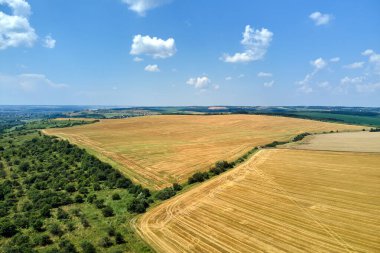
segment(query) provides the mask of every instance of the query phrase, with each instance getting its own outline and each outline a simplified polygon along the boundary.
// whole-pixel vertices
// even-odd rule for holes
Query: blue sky
[[[353,106],[380,106],[380,1],[309,1],[305,0],[279,1],[227,0],[223,1],[185,0],[28,0],[0,0],[0,104],[71,104],[94,105],[340,105]]]

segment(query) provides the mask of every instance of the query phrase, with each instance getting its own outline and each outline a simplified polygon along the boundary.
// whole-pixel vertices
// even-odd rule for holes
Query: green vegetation
[[[127,251],[150,252],[150,248],[134,234],[129,225],[129,220],[133,218],[135,213],[143,213],[152,201],[149,190],[134,184],[115,170],[109,165],[102,162],[85,151],[65,141],[41,135],[34,131],[14,131],[0,136],[0,252],[106,252]],[[114,228],[112,233],[109,232],[110,226]]]
[[[57,128],[70,127],[79,125],[88,124],[94,123],[100,121],[98,120],[75,120],[69,119],[65,120],[45,119],[41,120],[39,120],[31,121],[21,126],[16,128],[18,130],[29,130],[38,129]]]

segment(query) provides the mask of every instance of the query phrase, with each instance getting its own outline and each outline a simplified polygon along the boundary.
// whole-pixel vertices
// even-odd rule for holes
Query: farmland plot
[[[380,252],[380,181],[380,155],[376,153],[360,153],[278,149],[260,151],[247,162],[238,167],[152,209],[138,220],[136,227],[141,236],[159,252],[331,252]]]
[[[358,130],[362,127],[283,117],[247,115],[188,116],[152,116],[124,119],[102,120],[98,123],[86,125],[78,127],[44,130],[45,133],[68,139],[72,142],[88,149],[105,161],[115,166],[136,182],[151,188],[162,188],[174,182],[182,182],[195,172],[206,170],[218,160],[234,160],[255,146],[267,144],[274,141],[286,141],[303,132],[320,132],[334,130]]]
[[[368,152],[380,152],[380,132],[367,132],[362,131],[360,132],[332,133],[333,134],[320,134],[306,137],[303,141],[295,143],[286,144],[285,147],[289,147],[299,149],[320,150],[343,151]]]

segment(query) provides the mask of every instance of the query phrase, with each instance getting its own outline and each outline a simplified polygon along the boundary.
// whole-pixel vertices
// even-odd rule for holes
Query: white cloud
[[[342,78],[340,81],[341,84],[354,84],[363,82],[366,79],[362,76],[356,77],[351,78],[346,76],[347,77]]]
[[[313,88],[307,85],[304,85],[300,86],[299,90],[304,93],[308,94],[313,92]]]
[[[264,87],[268,87],[268,88],[273,86],[274,84],[274,80],[273,80],[269,82],[265,82],[264,85],[263,83]]]
[[[220,88],[221,87],[217,84],[214,84],[213,87],[214,90],[219,90]]]
[[[248,24],[243,33],[243,38],[240,43],[244,46],[244,52],[240,52],[233,54],[235,55],[224,54],[220,59],[226,62],[230,63],[247,62],[259,60],[264,57],[271,42],[273,37],[273,33],[264,27],[260,30],[256,30],[252,29]]]
[[[51,37],[51,35],[49,35],[45,36],[45,37],[43,46],[47,48],[51,48],[49,49],[55,48],[56,40]]]
[[[233,80],[232,79],[232,77],[230,76],[228,76],[224,79],[227,81]]]
[[[368,49],[364,51],[363,50],[362,55],[367,56],[369,56],[375,53],[372,49]]]
[[[327,62],[322,58],[321,57],[311,61],[310,62],[310,63],[314,68],[312,72],[307,74],[304,78],[304,79],[295,83],[300,86],[299,89],[300,91],[305,93],[309,93],[313,92],[313,88],[311,86],[311,82],[315,75],[321,70],[327,66]]]
[[[143,60],[143,58],[138,57],[134,57],[133,61],[136,62],[142,62]]]
[[[373,73],[380,75],[380,54],[377,54],[374,50],[370,49],[368,49],[363,52],[362,51],[362,55],[370,57],[369,58],[368,60],[371,65],[371,66],[373,69]]]
[[[369,84],[360,84],[356,85],[356,88],[358,92],[373,92],[379,89],[380,89],[380,83],[371,83]]]
[[[44,88],[48,87],[53,88],[63,88],[68,87],[66,84],[58,83],[53,82],[44,75],[43,74],[25,73],[26,74],[14,75],[16,76],[6,75],[0,74],[0,86],[7,86],[11,88],[19,88],[24,91],[32,91],[38,88]]]
[[[167,58],[173,56],[176,52],[175,41],[172,37],[165,40],[156,37],[144,36],[139,34],[134,36],[133,41],[130,52],[131,55],[140,55],[142,54],[151,56],[154,58]]]
[[[245,76],[245,74],[241,74],[236,78],[244,78]]]
[[[137,13],[141,16],[145,16],[147,10],[153,9],[162,5],[170,2],[170,0],[122,0],[122,2],[126,3],[129,7],[129,9]]]
[[[259,77],[272,77],[273,76],[272,73],[264,72],[260,72],[256,75]]]
[[[326,61],[321,58],[319,58],[315,60],[310,62],[311,65],[315,67],[315,68],[319,70],[319,69],[323,69],[326,65],[327,67],[327,65]]]
[[[354,62],[354,63],[343,66],[344,68],[351,69],[355,69],[362,68],[364,66],[364,62]]]
[[[332,19],[332,15],[328,14],[323,14],[317,11],[309,15],[309,18],[313,20],[315,24],[316,25],[318,26],[323,25],[327,25]]]
[[[207,87],[211,82],[211,80],[206,76],[202,76],[200,77],[190,78],[186,83],[192,86],[193,86],[198,89],[203,89]]]
[[[339,62],[340,60],[340,58],[338,57],[333,57],[335,58],[331,58],[330,61],[331,62]]]
[[[330,85],[328,81],[322,81],[324,82],[319,82],[318,85],[319,87],[327,89],[330,89]]]
[[[24,0],[0,0],[0,5],[7,5],[11,10],[11,16],[1,11],[0,12],[0,49],[5,49],[9,47],[17,47],[22,45],[27,46],[33,46],[34,42],[38,39],[34,29],[30,26],[28,18],[31,12],[29,4]]]
[[[144,69],[145,71],[152,72],[159,72],[160,70],[158,66],[159,65],[153,64],[155,65],[147,65]]]

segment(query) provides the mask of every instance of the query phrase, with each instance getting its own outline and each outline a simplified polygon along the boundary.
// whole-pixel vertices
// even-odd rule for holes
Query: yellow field
[[[100,158],[116,166],[134,181],[151,188],[162,188],[176,181],[181,182],[185,180],[196,171],[206,170],[214,163],[219,160],[233,160],[257,145],[262,145],[275,141],[285,141],[302,132],[318,132],[334,130],[358,130],[362,127],[291,118],[267,116],[245,115],[221,115],[217,116],[152,116],[115,120],[102,120],[98,123],[59,129],[55,128],[44,130],[45,133],[68,139],[72,142],[88,149],[94,153]]]
[[[375,153],[362,153],[275,149],[260,151],[247,162],[236,168],[182,194],[173,198],[150,210],[139,219],[135,225],[139,234],[159,252],[343,252],[380,252],[380,155]]]
[[[380,132],[364,132],[339,133],[325,134],[309,136],[302,141],[285,145],[285,146],[300,149],[320,150],[343,151],[370,152],[380,152]]]

